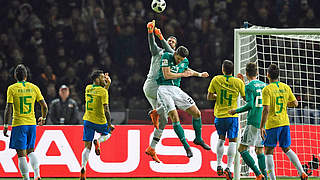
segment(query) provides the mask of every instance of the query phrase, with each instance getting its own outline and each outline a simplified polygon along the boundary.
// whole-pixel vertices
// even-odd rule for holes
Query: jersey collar
[[[26,81],[18,81],[18,83],[22,83],[22,84],[25,88],[25,85]]]
[[[228,79],[234,76],[231,75],[224,75],[222,76],[226,77],[226,81],[230,80]]]
[[[272,84],[276,84],[279,89],[279,81],[275,81],[275,82],[270,83]]]

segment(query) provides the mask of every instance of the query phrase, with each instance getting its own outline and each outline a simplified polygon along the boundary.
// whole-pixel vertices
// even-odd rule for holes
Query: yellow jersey
[[[238,114],[236,114],[232,115],[228,113],[229,110],[238,108],[237,107],[237,100],[240,92],[241,97],[245,96],[245,86],[242,80],[239,79],[232,76],[223,75],[220,75],[216,76],[212,79],[208,89],[208,92],[217,94],[217,96],[214,109],[214,116],[218,118],[237,117],[238,117]]]
[[[86,103],[85,106],[85,113],[83,117],[83,119],[91,122],[97,124],[106,124],[106,118],[104,108],[104,104],[108,104],[109,102],[109,98],[107,89],[106,89],[101,86],[92,84],[93,85],[87,85],[85,91],[85,99]]]
[[[35,85],[29,82],[22,81],[16,83],[9,86],[7,90],[7,103],[12,103],[13,105],[13,116],[12,127],[23,125],[36,125],[36,120],[35,116],[34,107],[35,101],[39,102],[40,100],[44,100],[39,88]]]
[[[266,124],[266,129],[274,128],[288,125],[290,124],[287,112],[287,103],[296,100],[296,99],[290,87],[284,83],[278,81],[272,83],[265,87],[262,91],[262,104],[270,106]]]

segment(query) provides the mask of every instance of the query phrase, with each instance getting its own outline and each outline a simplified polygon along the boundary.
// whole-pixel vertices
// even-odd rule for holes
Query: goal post
[[[291,132],[292,148],[298,156],[303,166],[308,173],[312,173],[311,176],[320,176],[319,168],[314,168],[313,164],[314,157],[319,159],[320,153],[320,95],[320,28],[302,28],[280,29],[255,26],[248,28],[240,28],[234,30],[234,74],[242,73],[245,76],[245,67],[248,62],[256,62],[258,66],[258,79],[264,82],[269,83],[266,76],[268,66],[273,63],[278,65],[280,72],[280,81],[288,84],[291,88],[299,103],[298,108],[288,108],[288,113],[291,125]],[[291,177],[298,176],[296,169],[279,147],[276,147],[274,154],[275,169],[277,176],[287,176]],[[244,176],[255,176],[252,172],[241,160],[240,154],[237,151],[235,162],[234,175],[235,179],[239,179]],[[240,127],[238,139],[240,140],[242,131],[246,124],[246,112],[239,115],[239,121]],[[250,153],[255,160],[257,159],[253,149],[251,147]],[[240,106],[244,106],[245,102],[239,99]]]

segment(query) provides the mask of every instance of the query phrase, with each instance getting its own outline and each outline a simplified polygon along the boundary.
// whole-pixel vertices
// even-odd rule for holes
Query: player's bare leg
[[[20,170],[23,180],[27,180],[31,179],[29,177],[29,171],[27,163],[26,154],[26,150],[16,150],[18,157],[18,166]]]
[[[82,153],[82,162],[80,174],[80,180],[85,180],[86,178],[86,165],[89,158],[90,151],[92,146],[92,142],[90,141],[85,141],[85,147]]]
[[[199,109],[198,109],[196,105],[194,105],[192,106],[186,110],[187,113],[191,115],[192,115],[193,129],[194,127],[196,137],[193,142],[195,143],[193,144],[199,145],[206,150],[211,150],[211,147],[204,142],[202,138],[202,132],[201,113]]]
[[[173,110],[168,113],[168,114],[172,121],[173,127],[175,132],[179,138],[181,143],[182,143],[186,151],[188,159],[189,157],[190,159],[193,155],[192,150],[191,152],[190,146],[187,142],[185,138],[184,130],[183,129],[180,123],[180,122],[177,110]]]

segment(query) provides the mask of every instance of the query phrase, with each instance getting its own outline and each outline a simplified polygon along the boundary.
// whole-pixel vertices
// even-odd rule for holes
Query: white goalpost
[[[291,147],[297,154],[305,170],[312,176],[320,177],[318,160],[320,155],[320,62],[320,28],[304,28],[280,29],[254,26],[249,28],[234,29],[234,61],[235,69],[234,74],[242,73],[245,76],[245,67],[248,62],[256,62],[258,66],[259,76],[259,80],[268,83],[266,76],[268,66],[272,63],[277,64],[280,70],[280,81],[288,84],[291,88],[299,103],[298,108],[288,108],[288,113],[291,125],[291,136],[292,142]],[[276,175],[292,177],[298,176],[296,169],[279,147],[276,147],[274,155]],[[254,176],[251,170],[242,161],[239,153],[236,154],[234,174],[235,179],[240,179],[240,177]],[[246,124],[246,113],[242,113],[239,117],[240,124],[239,139],[243,129]],[[250,154],[257,160],[253,146],[250,150]],[[241,107],[246,103],[239,99]]]

